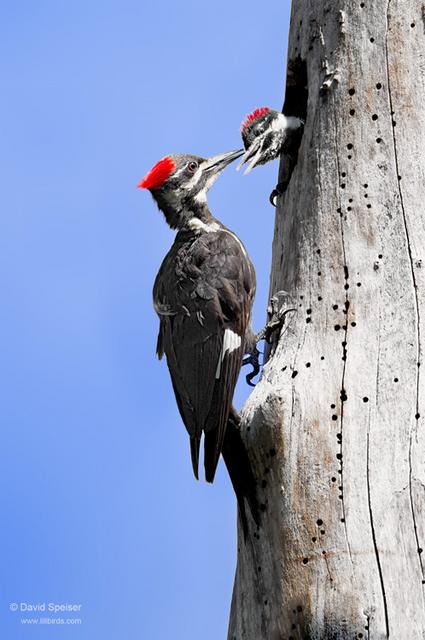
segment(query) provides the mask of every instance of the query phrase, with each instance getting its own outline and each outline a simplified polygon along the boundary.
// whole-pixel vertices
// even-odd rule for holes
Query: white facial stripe
[[[185,165],[173,174],[173,177],[177,177],[181,175],[186,169],[187,165]]]
[[[270,129],[274,131],[278,131],[286,129],[296,129],[301,126],[302,122],[299,118],[291,116],[287,117],[283,114],[279,113],[277,117],[273,119],[271,125]]]
[[[288,123],[287,118],[283,114],[279,113],[276,118],[273,119],[271,123],[270,129],[273,131],[279,131],[288,127]]]
[[[205,223],[198,218],[194,217],[189,220],[187,224],[188,228],[195,231],[204,231],[208,233],[211,232],[216,232],[221,228],[217,222],[213,222],[209,224]]]
[[[202,167],[200,166],[193,175],[191,179],[189,181],[182,185],[182,187],[186,190],[187,190],[191,191],[196,184],[198,183],[201,178],[202,174]]]
[[[213,172],[207,180],[206,183],[205,188],[207,192],[215,182],[224,168],[219,171],[220,172],[215,173]]]
[[[226,329],[224,335],[223,340],[222,349],[217,366],[216,373],[216,379],[220,379],[221,370],[221,366],[225,356],[227,352],[231,353],[237,349],[241,346],[241,336],[240,336],[230,329]]]
[[[194,196],[194,200],[200,203],[206,203],[207,201],[206,195],[207,189],[205,186],[201,191],[200,191]]]

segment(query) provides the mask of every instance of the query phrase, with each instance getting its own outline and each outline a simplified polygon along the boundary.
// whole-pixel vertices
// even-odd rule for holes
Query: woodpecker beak
[[[202,168],[204,173],[207,173],[213,175],[217,175],[229,164],[244,154],[244,149],[240,149],[214,156],[210,158],[204,163]]]

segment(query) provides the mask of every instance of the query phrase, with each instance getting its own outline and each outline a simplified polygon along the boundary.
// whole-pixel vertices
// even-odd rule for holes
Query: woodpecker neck
[[[190,196],[181,201],[177,199],[171,198],[172,194],[168,193],[165,198],[162,194],[158,193],[153,195],[159,208],[163,213],[168,224],[171,228],[180,230],[185,228],[194,230],[203,228],[210,224],[216,222],[210,211],[206,199],[199,199]]]

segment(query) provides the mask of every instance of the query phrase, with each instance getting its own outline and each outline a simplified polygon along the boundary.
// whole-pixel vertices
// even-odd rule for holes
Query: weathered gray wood
[[[291,293],[299,308],[244,409],[244,434],[258,481],[263,513],[262,526],[246,542],[239,536],[238,559],[228,639],[267,640],[350,638],[417,640],[425,638],[424,560],[425,536],[425,372],[421,362],[425,329],[425,4],[419,0],[293,0],[288,60],[301,56],[307,63],[309,95],[306,126],[298,160],[288,191],[277,209],[270,293],[283,289]]]

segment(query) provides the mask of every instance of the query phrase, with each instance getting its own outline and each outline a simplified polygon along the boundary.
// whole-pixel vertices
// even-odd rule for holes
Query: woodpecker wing
[[[178,407],[191,439],[191,448],[193,468],[197,478],[199,444],[202,432],[205,431],[205,465],[207,481],[213,480],[221,450],[232,399],[244,351],[245,334],[250,324],[252,302],[255,290],[255,274],[251,263],[242,244],[233,233],[224,228],[198,234],[181,231],[162,265],[154,286],[154,305],[160,317],[160,330],[158,340],[158,355],[166,354]]]

